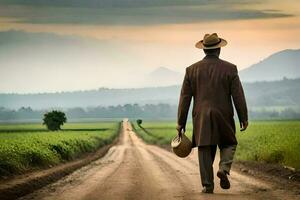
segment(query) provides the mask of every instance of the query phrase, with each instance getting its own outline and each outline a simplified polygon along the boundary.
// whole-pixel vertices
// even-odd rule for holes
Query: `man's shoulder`
[[[188,71],[200,65],[201,65],[201,64],[203,60],[199,60],[201,61],[198,61],[192,64],[185,69]]]
[[[237,68],[238,67],[234,64],[225,60],[218,58],[213,60],[215,61],[213,62],[217,61],[219,64],[232,70],[236,70]],[[185,69],[188,71],[192,70],[192,69],[200,66],[203,65],[207,64],[207,61],[205,60],[202,60],[198,61],[192,64]]]
[[[218,59],[219,61],[222,65],[227,67],[233,70],[236,70],[237,68],[238,67],[234,64],[228,61],[222,59]]]

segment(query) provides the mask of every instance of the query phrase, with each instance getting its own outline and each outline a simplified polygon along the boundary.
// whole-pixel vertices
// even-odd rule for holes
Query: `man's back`
[[[233,112],[232,99],[233,99],[240,121],[247,120],[247,109],[244,94],[238,75],[236,66],[226,61],[219,59],[218,56],[212,55],[207,55],[204,59],[192,65],[186,69],[186,73],[181,92],[181,99],[179,103],[178,122],[185,125],[190,99],[192,96],[194,101],[192,114],[193,118],[193,128],[194,126],[193,142],[194,146],[221,144],[237,144],[234,133],[235,133],[235,124],[233,118]]]
[[[194,113],[201,112],[202,109],[211,107],[225,113],[229,114],[233,114],[231,99],[231,81],[235,73],[236,67],[232,64],[228,62],[222,60],[215,56],[207,56],[202,60],[200,61],[189,67],[188,67],[187,71],[191,84],[194,100],[194,108],[193,106]]]

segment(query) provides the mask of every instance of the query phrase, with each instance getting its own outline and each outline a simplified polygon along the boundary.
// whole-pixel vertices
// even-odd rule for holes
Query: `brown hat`
[[[227,41],[223,39],[218,37],[217,33],[212,33],[214,34],[205,34],[204,39],[196,43],[196,48],[205,49],[214,49],[226,46],[227,45]]]
[[[172,140],[171,145],[173,151],[177,156],[182,157],[187,157],[190,153],[192,149],[192,144],[188,137],[183,133],[180,138],[178,135]]]

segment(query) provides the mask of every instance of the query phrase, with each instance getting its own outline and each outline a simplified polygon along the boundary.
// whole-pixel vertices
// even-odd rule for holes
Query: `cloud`
[[[227,1],[221,0],[83,0],[25,0],[27,1],[21,0],[0,0],[0,4],[5,5],[26,5],[43,6],[66,7],[70,7],[93,8],[126,8],[149,7],[172,6],[178,6],[176,5],[182,6],[205,5],[220,5],[218,4],[226,5],[247,4],[251,4],[265,1],[261,0],[225,0]]]
[[[233,0],[224,2],[220,0],[211,1],[207,0],[198,1],[194,0],[151,0],[130,0],[90,0],[86,1],[76,0],[42,0],[32,0],[26,1],[16,0],[2,1],[2,6],[0,8],[0,17],[5,17],[14,18],[20,23],[47,24],[77,24],[100,25],[145,25],[168,24],[178,24],[209,21],[270,18],[285,17],[293,16],[290,14],[281,12],[277,10],[262,10],[245,8],[245,5],[250,5],[254,2],[258,3],[263,1],[237,1]]]
[[[99,86],[122,87],[133,87],[136,83],[143,71],[140,64],[143,60],[137,57],[133,51],[129,49],[127,45],[123,43],[104,40],[97,40],[92,38],[84,37],[61,35],[50,33],[34,33],[11,30],[9,31],[0,32],[0,78],[1,80],[0,91],[4,92],[19,91],[25,92],[32,91],[52,91],[71,90],[75,88],[81,89],[94,88]]]

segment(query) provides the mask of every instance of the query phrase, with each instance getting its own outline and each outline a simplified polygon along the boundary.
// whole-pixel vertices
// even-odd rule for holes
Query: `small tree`
[[[136,121],[139,127],[140,125],[141,127],[142,121],[141,119],[137,119],[137,121]]]
[[[45,113],[44,116],[43,120],[43,124],[47,126],[48,130],[54,131],[62,129],[60,128],[67,120],[65,113],[64,113],[60,111],[53,110],[53,111]]]

